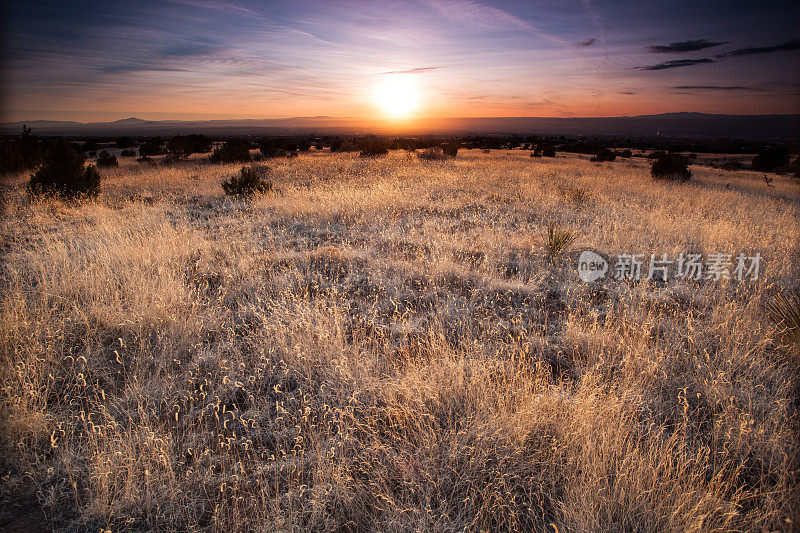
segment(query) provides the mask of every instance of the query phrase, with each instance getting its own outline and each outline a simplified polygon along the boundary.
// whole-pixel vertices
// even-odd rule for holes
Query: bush
[[[233,139],[224,143],[223,146],[215,149],[209,159],[212,162],[228,163],[237,162],[247,162],[251,161],[250,148],[250,142],[245,139]]]
[[[632,156],[633,155],[631,150],[629,149],[625,149],[619,153],[619,157],[624,158],[631,158]]]
[[[206,153],[210,151],[212,144],[211,139],[203,135],[195,134],[185,136],[176,136],[171,138],[167,144],[167,151],[170,157],[175,160],[187,158],[194,153]]]
[[[691,178],[691,173],[688,168],[689,160],[687,157],[678,154],[670,153],[663,153],[658,158],[653,161],[651,169],[651,176],[656,179],[685,182]]]
[[[163,142],[159,137],[149,140],[140,146],[139,151],[139,156],[149,156],[160,155],[164,153],[162,148]]]
[[[271,181],[265,181],[262,176],[270,170],[266,167],[256,168],[244,166],[242,167],[238,176],[234,175],[228,180],[222,183],[222,187],[226,195],[249,196],[270,192],[274,189]]]
[[[542,157],[554,157],[556,156],[556,152],[554,148],[550,146],[547,146],[542,148],[541,153]]]
[[[140,163],[146,163],[151,165],[155,165],[155,162],[151,157],[147,156],[142,156],[136,159],[136,161]]]
[[[760,152],[752,159],[752,169],[757,171],[766,172],[779,172],[789,165],[789,158],[787,150],[782,147],[766,148]]]
[[[608,161],[608,162],[616,160],[616,153],[607,148],[601,148],[589,161],[596,162],[604,162]]]
[[[265,158],[272,158],[281,156],[285,155],[285,150],[282,144],[276,140],[267,138],[268,139],[262,139],[258,144],[260,152]]]
[[[98,168],[106,168],[119,167],[117,158],[106,150],[102,150],[99,155],[96,164]]]
[[[95,166],[84,167],[84,158],[65,140],[61,140],[53,148],[47,156],[42,166],[31,178],[27,186],[28,193],[33,196],[56,196],[66,199],[74,199],[84,197],[96,197],[100,191],[101,177]]]
[[[388,153],[388,143],[383,139],[376,137],[369,136],[361,139],[358,145],[361,150],[360,157],[369,157],[389,154]]]
[[[23,126],[23,134],[15,138],[3,140],[2,144],[0,144],[0,171],[5,172],[17,172],[34,168],[42,163],[45,151],[45,145],[37,138],[30,135],[30,128]]]
[[[577,233],[569,229],[551,223],[548,226],[546,234],[544,236],[544,246],[548,258],[553,259],[570,248],[577,238]]]
[[[429,161],[436,160],[443,160],[448,158],[443,149],[439,147],[431,147],[417,154],[420,159]]]
[[[132,138],[125,136],[118,138],[115,145],[119,148],[124,149],[132,148],[136,143]]]
[[[454,158],[458,156],[457,155],[459,147],[457,143],[444,143],[441,148],[445,156]]]

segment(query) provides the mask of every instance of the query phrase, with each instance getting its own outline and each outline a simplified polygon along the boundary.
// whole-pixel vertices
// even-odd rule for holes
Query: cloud
[[[699,39],[677,42],[673,42],[668,45],[663,45],[649,46],[648,49],[653,53],[665,53],[688,52],[696,51],[700,50],[725,44],[728,42],[723,42],[709,41],[705,39]]]
[[[591,46],[596,43],[596,38],[589,38],[585,40],[576,44],[580,46],[589,47],[587,46]]]
[[[628,95],[634,95],[637,94],[633,91],[620,91],[619,94]]]
[[[715,63],[715,60],[708,58],[704,58],[702,59],[685,59],[673,60],[653,65],[637,67],[637,69],[650,71],[684,67],[700,64],[711,63]]]
[[[715,91],[719,90],[726,91],[746,91],[761,92],[763,89],[745,86],[728,86],[706,85],[681,85],[677,86],[673,86],[672,89],[687,90],[708,90]]]
[[[784,43],[772,46],[762,47],[750,47],[736,50],[715,56],[718,58],[742,56],[748,55],[771,53],[775,52],[796,50],[800,50],[800,39],[794,39]]]
[[[379,73],[379,75],[407,74],[425,73],[430,71],[437,70],[443,68],[440,66],[434,66],[432,67],[420,67],[404,70],[391,71],[383,72]]]
[[[174,72],[183,71],[186,69],[143,64],[134,64],[126,63],[124,64],[120,64],[104,66],[96,68],[97,71],[110,73],[121,72],[144,72],[148,71],[159,72]]]

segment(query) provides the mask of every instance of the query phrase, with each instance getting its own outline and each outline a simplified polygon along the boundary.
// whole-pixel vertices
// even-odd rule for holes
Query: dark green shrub
[[[136,143],[132,138],[125,136],[118,138],[115,145],[119,148],[124,149],[132,148]]]
[[[624,149],[626,150],[622,150],[619,154],[619,157],[624,158],[631,158],[632,156],[632,151],[629,149]]]
[[[245,166],[241,168],[239,175],[234,175],[228,180],[222,183],[222,187],[226,195],[246,196],[250,196],[267,193],[273,191],[273,186],[271,182],[263,179],[263,175],[269,171],[268,167],[256,168]]]
[[[388,143],[383,139],[373,136],[369,136],[359,140],[358,145],[361,150],[360,157],[370,157],[388,154]]]
[[[459,147],[457,143],[446,143],[441,146],[443,152],[445,156],[450,157],[457,157]]]
[[[95,166],[84,167],[84,159],[65,139],[57,142],[47,156],[43,164],[36,173],[32,175],[27,187],[28,193],[33,196],[55,196],[67,199],[74,199],[84,197],[96,197],[100,191],[101,177]]]
[[[542,157],[555,157],[556,153],[555,149],[551,146],[546,146],[542,148],[541,153]]]
[[[96,164],[98,168],[108,168],[119,167],[117,158],[106,150],[102,150],[99,155],[97,159]]]
[[[441,147],[432,147],[428,148],[417,154],[418,158],[429,161],[438,160],[443,160],[449,158],[445,153]]]
[[[251,161],[250,146],[250,142],[245,139],[233,139],[225,142],[221,147],[215,149],[209,159],[212,162],[226,163],[239,162],[247,162]]]
[[[616,153],[611,150],[606,148],[601,148],[589,161],[596,162],[608,162],[616,160]]]
[[[261,154],[266,158],[272,158],[285,155],[285,150],[282,144],[275,139],[269,138],[259,140],[258,146]]]
[[[30,128],[23,126],[23,134],[14,138],[8,139],[4,139],[0,145],[0,172],[18,172],[34,168],[42,163],[46,147],[40,139],[30,135]]]
[[[653,161],[651,169],[651,175],[654,179],[674,181],[687,182],[691,177],[691,172],[688,168],[689,160],[687,157],[678,154],[670,153],[662,153],[662,155]]]
[[[176,160],[188,158],[192,153],[206,153],[210,151],[212,144],[211,139],[203,135],[196,134],[192,134],[187,136],[175,136],[170,139],[167,144],[167,152],[171,158]]]
[[[135,157],[137,153],[133,150],[129,149],[125,149],[120,152],[120,156],[123,157]]]
[[[149,140],[140,146],[139,151],[139,156],[151,156],[160,155],[164,153],[162,145],[164,145],[162,139],[157,137]]]
[[[766,172],[779,172],[789,165],[789,158],[788,151],[783,147],[775,147],[762,150],[752,159],[752,169],[757,171]]]

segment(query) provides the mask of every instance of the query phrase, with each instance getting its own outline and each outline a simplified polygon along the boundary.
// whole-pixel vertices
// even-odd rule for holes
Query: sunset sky
[[[409,116],[446,117],[527,116],[613,116],[685,111],[746,114],[800,113],[800,1],[674,1],[570,0],[483,2],[467,0],[276,2],[191,0],[95,2],[48,2],[30,0],[3,2],[2,121],[46,119],[88,121],[114,120],[131,116],[147,119],[269,118],[299,116],[371,117],[385,112],[380,100],[398,92],[413,92],[416,101]],[[386,85],[399,89],[385,93]]]

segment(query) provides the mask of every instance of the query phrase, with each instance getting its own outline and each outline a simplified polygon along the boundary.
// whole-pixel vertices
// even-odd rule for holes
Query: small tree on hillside
[[[108,168],[119,167],[117,158],[106,150],[102,150],[99,155],[97,159],[96,164],[98,168]]]
[[[29,194],[33,196],[55,196],[67,199],[74,199],[82,197],[96,197],[100,191],[101,177],[95,166],[84,167],[84,159],[67,141],[63,139],[56,143],[48,154],[43,164],[36,173],[32,175],[27,187]]]
[[[687,157],[678,154],[670,153],[662,153],[658,158],[653,161],[651,169],[651,175],[654,179],[684,182],[690,181],[691,176],[691,172],[688,168],[689,160]]]
[[[271,182],[263,178],[264,174],[268,173],[270,168],[264,167],[259,169],[245,166],[241,168],[238,176],[234,175],[226,181],[222,183],[222,187],[226,195],[244,196],[248,197],[257,194],[264,194],[273,190],[273,186]]]
[[[233,139],[226,142],[220,147],[215,149],[209,159],[212,162],[228,163],[235,162],[248,162],[251,160],[250,149],[250,142],[245,139]]]
[[[589,161],[596,162],[608,162],[616,160],[616,153],[607,148],[601,148]]]

